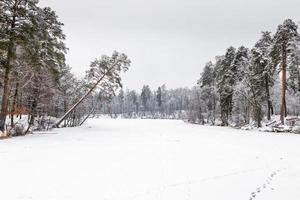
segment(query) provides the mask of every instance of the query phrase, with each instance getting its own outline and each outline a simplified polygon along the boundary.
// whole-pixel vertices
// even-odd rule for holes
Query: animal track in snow
[[[258,193],[259,193],[263,192],[261,191],[267,188],[272,182],[274,177],[279,174],[281,170],[275,170],[277,171],[273,171],[267,178],[265,182],[262,186],[257,188],[256,191],[252,192],[250,196],[249,200],[253,200],[257,197]],[[269,188],[272,190],[274,190],[274,188]]]

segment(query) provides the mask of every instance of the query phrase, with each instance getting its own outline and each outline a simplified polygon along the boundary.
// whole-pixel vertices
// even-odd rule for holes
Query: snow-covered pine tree
[[[237,126],[244,125],[244,124],[249,122],[249,103],[247,98],[245,98],[245,95],[247,95],[247,91],[244,86],[246,76],[248,71],[249,65],[250,56],[249,53],[249,49],[243,46],[242,46],[237,49],[235,56],[231,66],[231,70],[233,73],[232,81],[231,84],[233,88],[233,121]]]
[[[2,66],[4,70],[3,87],[3,91],[1,108],[0,119],[0,131],[3,132],[5,128],[6,116],[8,113],[10,92],[11,84],[10,82],[12,69],[15,67],[14,62],[16,55],[17,46],[22,46],[27,43],[28,43],[32,28],[33,24],[32,21],[31,16],[36,14],[37,5],[37,1],[35,0],[22,1],[18,0],[2,0],[0,3],[0,49],[2,56]]]
[[[31,95],[32,101],[31,99],[32,105],[30,105],[30,112],[31,114],[30,119],[29,126],[32,126],[38,114],[37,109],[39,106],[40,100],[42,100],[41,95],[43,96],[52,90],[52,95],[48,94],[48,98],[54,96],[55,91],[53,89],[58,82],[60,70],[65,66],[65,58],[66,48],[64,43],[65,37],[62,31],[63,24],[59,22],[56,13],[48,7],[45,8],[36,8],[36,15],[31,17],[32,22],[34,25],[32,29],[32,35],[33,36],[29,37],[28,44],[24,48],[25,52],[25,56],[28,56],[28,64],[32,69],[34,75],[33,78],[32,87],[33,94]],[[44,93],[40,89],[44,87]]]
[[[300,92],[300,37],[299,35],[293,39],[295,40],[291,42],[290,43],[289,51],[290,53],[288,56],[287,62],[289,75],[287,81],[288,89],[290,89],[293,94]]]
[[[252,112],[253,118],[257,125],[257,127],[261,127],[261,122],[263,117],[263,113],[262,106],[265,101],[266,97],[265,92],[266,94],[266,82],[265,80],[266,68],[258,57],[256,57],[256,50],[258,50],[254,48],[251,52],[252,54],[251,64],[249,68],[248,73],[246,77],[247,86],[249,89],[249,101],[251,104],[252,108]]]
[[[270,95],[270,89],[274,84],[274,79],[273,79],[275,71],[276,66],[276,62],[274,63],[272,58],[271,49],[273,44],[273,40],[270,32],[266,31],[267,32],[262,32],[262,35],[260,39],[254,46],[251,51],[252,57],[252,64],[255,69],[259,69],[261,70],[258,70],[262,72],[261,79],[264,79],[264,83],[260,83],[263,84],[260,86],[264,86],[265,90],[265,99],[267,103],[267,119],[270,120],[272,115],[274,114],[274,110],[272,101]]]
[[[209,86],[213,86],[215,83],[215,77],[214,66],[212,62],[211,61],[207,63],[206,64],[204,68],[202,74],[201,72],[200,78],[197,83],[200,87]]]
[[[54,84],[57,80],[59,69],[65,65],[65,55],[66,48],[64,42],[65,36],[62,32],[62,23],[58,21],[55,12],[48,8],[41,8],[37,6],[37,1],[21,1],[15,0],[11,1],[0,1],[0,37],[1,42],[0,46],[1,52],[5,52],[5,62],[1,63],[6,72],[3,79],[4,85],[0,118],[0,128],[3,132],[6,116],[8,114],[9,103],[11,106],[11,124],[13,127],[14,115],[16,109],[16,105],[19,93],[23,92],[23,96],[27,97],[31,96],[30,104],[26,105],[27,109],[30,113],[31,117],[30,124],[33,124],[34,119],[33,115],[37,116],[37,108],[41,106],[38,98],[41,94],[44,97],[48,95],[48,92],[53,92]],[[14,87],[14,96],[11,105],[9,97],[11,87]],[[33,87],[33,81],[40,91],[34,89],[26,91],[26,86]],[[23,81],[20,75],[23,75],[28,79],[25,83],[31,83],[20,86]],[[41,86],[40,78],[44,79]],[[45,91],[43,86],[48,86]],[[13,80],[16,86],[12,85]],[[31,74],[31,76],[26,75]]]
[[[216,115],[217,97],[216,87],[215,85],[216,79],[215,72],[215,68],[212,62],[208,62],[205,66],[200,78],[197,83],[200,86],[201,90],[201,98],[203,102],[205,105],[206,118],[207,123],[215,124]]]
[[[280,119],[282,124],[284,124],[285,120],[285,118],[287,115],[286,95],[287,85],[287,76],[288,64],[287,60],[289,56],[292,52],[292,48],[291,47],[296,38],[299,36],[297,31],[298,27],[295,22],[294,23],[291,19],[287,19],[282,24],[278,26],[277,31],[274,37],[274,51],[278,52],[278,55],[280,55],[280,60],[279,60],[281,75],[281,100]]]
[[[232,109],[232,100],[233,94],[234,78],[235,72],[231,70],[233,69],[231,67],[233,61],[235,57],[235,48],[233,47],[229,47],[226,52],[226,53],[223,58],[218,62],[217,60],[216,67],[217,89],[220,96],[221,119],[223,127],[228,125],[229,116],[231,115]]]

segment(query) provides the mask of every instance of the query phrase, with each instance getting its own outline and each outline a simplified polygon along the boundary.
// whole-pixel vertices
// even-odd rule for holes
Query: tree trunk
[[[216,113],[216,100],[215,91],[213,94],[213,119],[212,124],[215,125]]]
[[[268,74],[265,74],[265,82],[267,101],[267,108],[268,106],[267,111],[268,109],[267,114],[267,119],[269,120],[271,119],[271,115],[275,114],[273,112],[273,108],[272,103],[270,98],[269,85],[269,79]]]
[[[72,120],[71,127],[75,127],[76,125],[76,111],[75,109],[72,116]]]
[[[298,66],[298,90],[300,93],[300,66]]]
[[[15,91],[14,95],[13,100],[11,111],[11,127],[14,127],[14,116],[16,109],[17,98],[18,96],[19,82],[17,82],[16,85]]]
[[[34,121],[37,116],[37,99],[38,98],[34,97],[31,107],[31,116],[29,124],[32,125],[34,124]]]
[[[286,59],[287,51],[286,53],[286,48],[285,45],[282,49],[282,68],[281,73],[282,71],[281,89],[281,102],[280,119],[282,124],[284,124],[284,120],[287,115],[286,106],[286,73],[287,63]]]
[[[24,112],[22,104],[22,91],[19,96],[18,94],[17,103],[17,108],[21,110],[20,111],[17,116],[17,118],[18,116],[20,120],[22,117],[23,112]],[[25,111],[27,111],[26,109]]]
[[[226,99],[223,99],[221,96],[220,98],[221,114],[221,119],[222,123],[221,126],[227,126],[228,124],[228,120],[227,122],[228,118],[228,110],[226,102]]]
[[[37,109],[38,105],[40,91],[39,88],[39,82],[37,76],[39,75],[35,74],[34,75],[34,80],[33,78],[34,84],[32,90],[32,96],[30,108],[30,114],[29,112],[30,117],[29,124],[27,129],[25,133],[26,135],[31,127],[34,125],[35,119],[38,115]]]
[[[12,20],[10,26],[10,39],[8,48],[7,52],[7,56],[5,66],[4,84],[2,100],[0,118],[0,131],[4,132],[5,128],[6,116],[8,112],[9,99],[10,87],[10,78],[11,66],[11,62],[13,58],[14,50],[14,39],[15,41],[14,34],[14,30],[16,22],[15,8],[16,8],[17,1],[16,0],[14,7]]]
[[[255,107],[255,112],[257,124],[257,126],[259,129],[262,125],[261,124],[262,119],[261,116],[261,108],[259,104],[258,103]]]
[[[37,111],[36,113],[37,105],[37,101],[34,97],[33,103],[32,101],[30,113],[28,113],[29,120],[28,124],[28,128],[26,130],[24,134],[26,135],[28,133],[30,129],[34,124],[35,119],[36,115]]]
[[[5,130],[6,117],[8,112],[9,97],[10,93],[10,76],[9,78],[10,71],[10,67],[8,67],[5,69],[4,84],[2,100],[1,108],[0,119],[0,131],[4,132]]]

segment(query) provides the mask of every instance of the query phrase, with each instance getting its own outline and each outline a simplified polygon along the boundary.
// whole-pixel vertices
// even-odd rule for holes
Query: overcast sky
[[[300,22],[300,0],[294,0],[86,0],[82,1],[66,0],[40,0],[40,5],[49,6],[56,11],[61,21],[65,24],[64,31],[67,36],[66,44],[70,49],[67,56],[67,62],[77,76],[82,77],[88,68],[91,61],[103,54],[110,54],[115,50],[126,53],[132,61],[131,69],[124,75],[124,87],[131,89],[140,89],[143,84],[148,84],[155,90],[159,85],[166,84],[168,88],[183,87],[191,87],[195,84],[206,62],[213,59],[217,55],[223,54],[228,46],[232,45],[236,47],[243,45],[250,47],[259,39],[261,31],[268,30],[274,32],[278,24],[282,23],[285,18],[292,18],[295,22]]]

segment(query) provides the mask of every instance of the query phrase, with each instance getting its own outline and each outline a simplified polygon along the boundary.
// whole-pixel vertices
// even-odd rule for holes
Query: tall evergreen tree
[[[284,23],[278,26],[277,31],[274,37],[274,48],[276,52],[280,55],[281,79],[281,100],[280,117],[281,123],[284,124],[285,118],[287,115],[286,95],[287,85],[287,72],[288,64],[287,60],[289,55],[293,52],[291,52],[291,47],[293,43],[298,36],[298,34],[297,30],[298,26],[290,19],[286,19]]]
[[[235,57],[235,48],[233,47],[229,47],[226,52],[225,56],[220,61],[216,63],[216,68],[217,86],[218,92],[220,96],[221,118],[223,126],[227,126],[229,117],[231,115],[233,102],[232,101],[233,96],[234,76],[235,72],[231,70],[233,69],[231,67],[233,61]]]
[[[246,123],[250,120],[248,118],[249,110],[249,105],[247,100],[241,93],[245,93],[245,91],[240,91],[244,89],[244,88],[240,87],[243,85],[249,66],[250,55],[249,54],[249,49],[243,46],[242,46],[237,49],[235,56],[231,66],[231,71],[233,72],[231,80],[231,84],[233,88],[233,103],[234,101],[233,110],[233,120],[236,124],[237,125]]]
[[[17,53],[17,47],[22,46],[28,42],[32,27],[32,16],[37,14],[37,2],[39,1],[33,0],[2,0],[0,3],[0,51],[3,52],[2,68],[4,72],[2,104],[1,103],[0,124],[0,130],[4,131],[5,128],[6,116],[8,113],[9,98],[10,94],[11,82],[11,73],[15,65],[14,61]]]
[[[37,116],[37,109],[41,100],[40,95],[44,95],[46,91],[50,91],[59,80],[59,74],[65,66],[65,58],[66,48],[64,43],[65,37],[62,31],[63,24],[59,22],[56,13],[48,7],[44,8],[36,8],[36,15],[30,17],[33,24],[31,32],[32,33],[29,38],[26,46],[23,47],[24,55],[28,60],[28,64],[31,68],[34,75],[33,76],[34,80],[32,86],[33,95],[31,95],[31,99],[32,105],[29,105],[30,111],[30,126],[33,125],[34,121]],[[45,86],[45,92],[43,92],[38,88],[42,88],[42,86]],[[47,80],[48,78],[48,82],[42,80]]]
[[[215,75],[215,68],[212,62],[208,62],[205,66],[200,78],[197,83],[200,86],[201,90],[201,97],[202,101],[205,106],[206,113],[207,117],[207,121],[209,124],[209,122],[213,124],[215,123],[216,113],[216,105],[217,97],[215,85],[216,78]]]
[[[290,54],[288,57],[288,67],[289,77],[287,82],[288,86],[288,87],[292,92],[294,94],[298,92],[300,92],[300,36],[298,35],[291,44],[290,49],[289,47]]]
[[[252,55],[252,65],[255,70],[261,73],[262,74],[257,74],[257,79],[260,83],[255,86],[260,87],[264,87],[265,97],[265,99],[267,103],[267,117],[269,121],[274,113],[274,110],[270,95],[270,88],[273,86],[274,82],[273,78],[274,76],[275,69],[275,65],[272,59],[271,54],[271,49],[273,42],[273,40],[270,32],[262,32],[262,35],[260,39],[254,46],[251,51]],[[262,83],[261,80],[265,80]],[[258,89],[261,90],[261,88]]]

